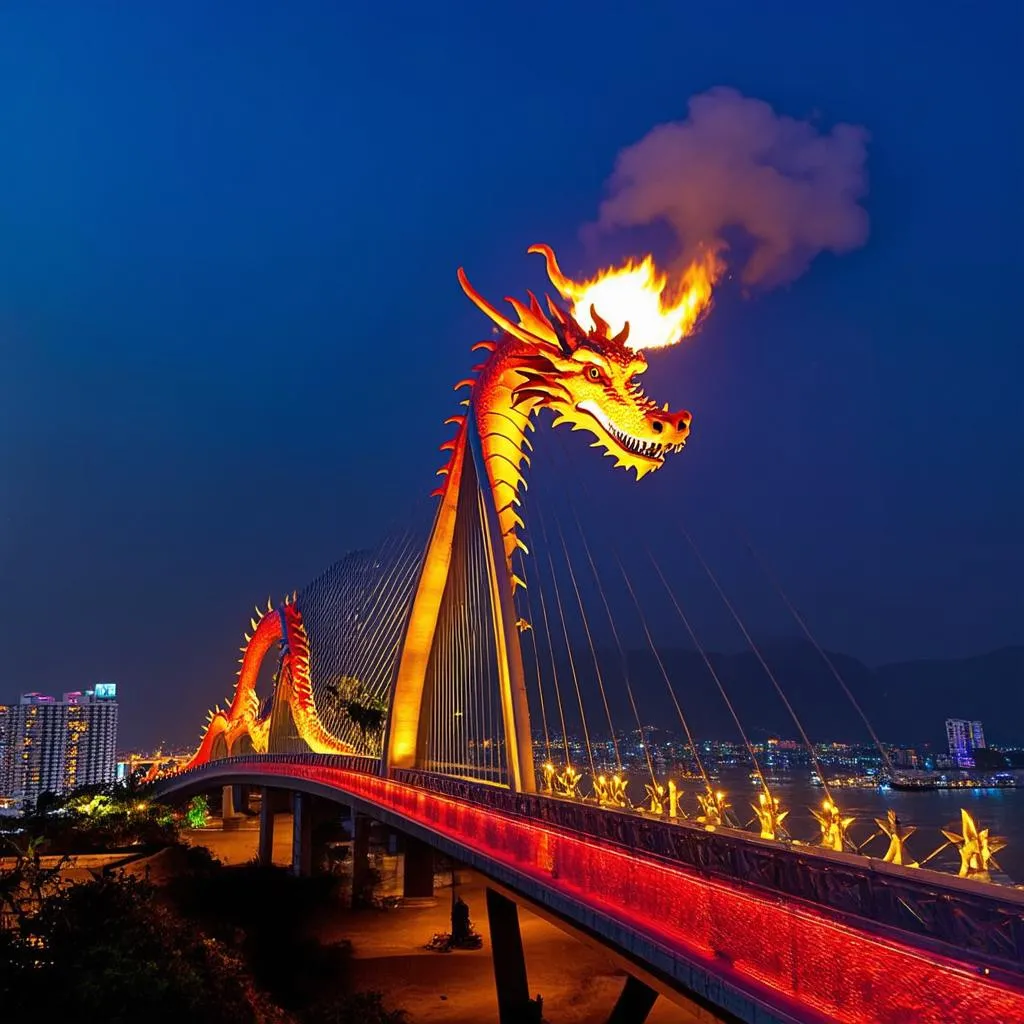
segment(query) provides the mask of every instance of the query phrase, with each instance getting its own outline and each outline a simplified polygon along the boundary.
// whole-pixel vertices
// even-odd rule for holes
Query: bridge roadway
[[[673,989],[731,1019],[754,1024],[785,1024],[841,1021],[850,1024],[1013,1024],[1024,1021],[1024,892],[803,846],[790,847],[724,828],[713,833],[694,826],[406,770],[384,779],[373,759],[311,755],[247,755],[220,760],[159,781],[158,796],[174,799],[233,783],[307,793],[352,807],[428,844],[481,872],[503,890],[547,910],[552,917],[599,940],[662,990]]]

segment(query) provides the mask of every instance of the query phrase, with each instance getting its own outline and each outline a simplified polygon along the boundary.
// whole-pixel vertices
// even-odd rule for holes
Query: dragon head
[[[573,315],[547,298],[549,314],[544,313],[535,296],[529,292],[529,306],[507,298],[518,315],[518,324],[501,314],[475,291],[460,268],[459,280],[470,299],[513,339],[520,342],[509,355],[509,368],[516,374],[511,393],[512,407],[549,408],[554,412],[554,425],[569,424],[573,430],[586,430],[595,437],[593,445],[616,459],[616,466],[635,470],[638,479],[661,466],[667,456],[682,449],[690,432],[691,414],[684,410],[669,412],[667,404],[662,408],[644,394],[637,378],[648,368],[643,352],[628,346],[629,322],[615,335],[592,304],[589,313],[594,326],[585,330]],[[534,247],[546,254],[552,279],[559,272],[548,247]]]

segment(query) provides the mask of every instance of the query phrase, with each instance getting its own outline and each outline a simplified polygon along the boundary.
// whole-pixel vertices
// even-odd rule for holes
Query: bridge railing
[[[271,760],[276,763],[309,765],[362,772],[379,772],[380,760],[378,756],[358,754],[319,754],[303,752],[299,753],[245,754],[215,759],[190,769],[170,772],[160,777],[159,781],[179,780],[189,778],[221,766],[248,765],[257,765]]]
[[[765,840],[737,830],[722,828],[711,831],[686,821],[670,822],[663,819],[540,794],[525,794],[413,770],[396,770],[392,777],[409,785],[580,834],[630,849],[647,857],[658,857],[712,876],[768,890],[883,929],[907,932],[970,952],[1017,971],[1024,969],[1024,891],[965,880],[933,870],[895,866],[866,856],[839,853],[795,843]]]
[[[901,867],[861,855],[843,854],[801,844],[762,839],[737,830],[723,828],[712,831],[685,821],[676,821],[539,794],[514,793],[499,787],[420,771],[393,770],[392,781],[523,819],[626,848],[635,854],[661,859],[691,870],[815,906],[833,916],[882,933],[911,934],[928,943],[940,944],[946,953],[965,953],[1018,974],[1024,971],[1024,891],[962,879],[929,869]],[[284,754],[271,756],[274,763],[376,774],[380,763],[373,758],[350,755]],[[177,781],[217,769],[256,767],[268,760],[267,755],[245,755],[215,762],[170,778]]]

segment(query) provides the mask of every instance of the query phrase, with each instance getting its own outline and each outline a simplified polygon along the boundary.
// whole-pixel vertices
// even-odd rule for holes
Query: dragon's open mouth
[[[663,462],[666,455],[680,451],[685,445],[685,440],[677,443],[669,444],[638,438],[616,427],[594,402],[587,400],[576,405],[577,410],[587,413],[598,422],[606,434],[624,450],[633,455],[649,459],[658,463]]]

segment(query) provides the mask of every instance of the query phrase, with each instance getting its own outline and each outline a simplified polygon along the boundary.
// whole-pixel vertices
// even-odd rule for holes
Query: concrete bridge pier
[[[233,785],[222,786],[221,811],[222,819],[225,823],[231,819],[240,818],[240,813],[236,810],[235,791],[236,787]]]
[[[642,981],[632,975],[628,975],[622,991],[606,1024],[644,1024],[658,996],[657,992]]]
[[[270,867],[273,862],[274,821],[277,801],[277,791],[267,787],[261,787],[261,794],[259,820],[259,836],[257,862],[262,867]]]
[[[488,887],[486,891],[486,904],[497,995],[499,1024],[539,1024],[541,1017],[540,999],[535,1001],[530,998],[524,952],[516,903],[501,893]]]
[[[236,810],[243,815],[247,815],[252,813],[251,807],[253,791],[253,787],[249,785],[236,785],[235,790],[234,801]]]
[[[292,797],[293,831],[292,840],[292,874],[298,877],[308,877],[312,874],[313,851],[313,798],[303,792],[293,792]]]
[[[352,858],[352,907],[365,906],[372,897],[373,883],[369,858],[371,818],[365,814],[353,811],[352,821],[353,827]]]
[[[429,844],[413,836],[404,836],[403,892],[402,899],[405,905],[433,905],[436,901],[434,895],[434,850]]]

